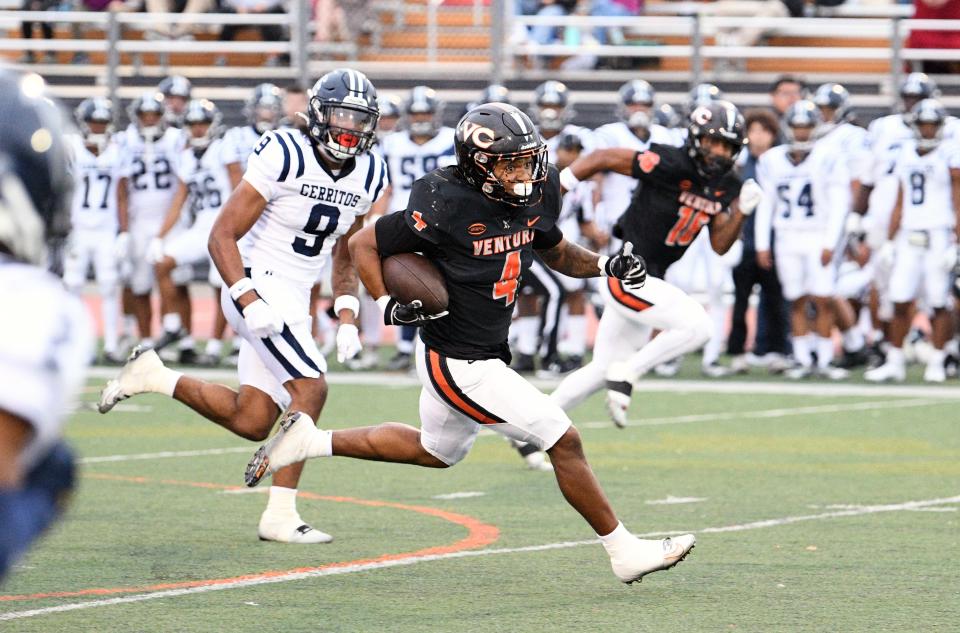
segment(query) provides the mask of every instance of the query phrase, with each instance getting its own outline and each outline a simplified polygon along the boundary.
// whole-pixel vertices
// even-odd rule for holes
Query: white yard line
[[[448,559],[534,552],[598,544],[596,539],[579,541],[551,543],[534,546],[510,548],[491,548],[437,555],[413,556],[403,559],[322,569],[314,571],[255,577],[228,583],[162,591],[60,605],[50,607],[14,612],[0,613],[0,621],[26,618],[60,612],[86,609],[239,588],[382,569]],[[700,534],[737,532],[774,527],[802,522],[917,509],[960,503],[960,495],[952,497],[881,505],[872,505],[849,509],[808,515],[791,516],[725,526],[704,528],[694,531]],[[654,537],[682,533],[683,529],[637,534],[641,537]]]
[[[148,460],[157,459],[187,457],[241,453],[253,453],[255,447],[252,443],[251,446],[181,451],[165,451],[149,453],[112,455],[88,457],[77,460],[81,464],[116,462]]]

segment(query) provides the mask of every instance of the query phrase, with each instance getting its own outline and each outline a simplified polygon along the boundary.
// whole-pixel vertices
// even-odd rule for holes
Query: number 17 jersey
[[[371,153],[347,160],[340,170],[333,171],[328,168],[309,139],[299,130],[283,128],[263,134],[250,158],[243,179],[256,189],[267,202],[265,209],[254,225],[238,244],[244,266],[269,271],[298,285],[310,287],[319,277],[336,240],[350,229],[357,217],[365,215],[374,202],[382,196],[387,184],[386,167],[382,159]]]

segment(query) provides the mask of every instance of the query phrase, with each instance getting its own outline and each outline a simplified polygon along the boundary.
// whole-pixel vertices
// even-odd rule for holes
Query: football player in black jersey
[[[482,425],[549,452],[561,493],[599,535],[609,555],[615,576],[629,584],[646,574],[675,565],[694,547],[694,536],[687,534],[670,539],[642,540],[632,535],[617,519],[584,456],[579,434],[563,410],[509,367],[508,328],[520,284],[536,250],[546,264],[565,274],[584,278],[604,275],[628,286],[642,286],[646,273],[642,259],[631,254],[631,245],[608,259],[565,240],[555,224],[560,210],[560,189],[557,170],[547,164],[545,145],[528,116],[512,105],[488,103],[472,109],[458,124],[455,140],[458,165],[438,169],[415,182],[407,209],[381,218],[351,238],[350,251],[364,284],[383,309],[386,324],[420,324],[421,336],[417,351],[417,371],[423,385],[420,400],[420,429],[397,423],[324,432],[296,414],[287,417],[277,435],[257,452],[247,467],[246,483],[254,486],[267,473],[306,458],[335,455],[440,468],[450,467],[465,457]],[[381,258],[404,252],[422,252],[443,272],[449,295],[448,315],[425,315],[418,301],[403,305],[388,295],[381,274]]]
[[[697,107],[691,114],[686,142],[682,148],[654,143],[644,152],[618,148],[599,150],[575,161],[559,175],[565,189],[573,189],[579,181],[604,170],[630,175],[639,181],[628,209],[618,221],[615,231],[624,241],[636,244],[637,253],[645,258],[650,276],[643,288],[631,288],[610,277],[603,289],[606,305],[597,334],[592,363],[566,377],[550,398],[566,411],[606,384],[608,410],[616,426],[625,427],[633,383],[654,366],[703,346],[712,334],[711,321],[703,307],[680,289],[662,280],[667,268],[681,257],[703,227],[710,225],[710,243],[716,252],[723,255],[739,237],[744,218],[755,210],[762,194],[754,180],[743,184],[732,172],[734,160],[745,143],[743,117],[732,103],[720,100]],[[654,329],[661,331],[650,341]]]

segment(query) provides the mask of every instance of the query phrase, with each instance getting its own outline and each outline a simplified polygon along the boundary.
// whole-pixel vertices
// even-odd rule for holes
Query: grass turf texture
[[[605,423],[599,395],[574,411],[591,462],[621,518],[634,533],[695,531],[699,544],[687,561],[628,589],[615,580],[599,543],[567,548],[473,556],[40,615],[0,623],[0,631],[229,631],[233,633],[272,631],[869,631],[952,630],[960,613],[958,503],[939,505],[928,511],[898,511],[819,519],[732,532],[702,533],[703,529],[839,511],[829,506],[892,504],[960,495],[960,439],[956,399],[905,407],[843,410],[856,403],[905,401],[879,388],[873,397],[702,393],[639,393],[630,414],[636,420],[835,405],[834,412],[615,428]],[[372,558],[454,543],[468,534],[460,525],[406,510],[302,498],[297,504],[304,519],[337,538],[332,545],[296,546],[258,542],[255,528],[266,498],[259,494],[225,494],[222,487],[241,485],[248,452],[83,464],[78,493],[65,520],[19,565],[0,595],[51,593],[96,588],[138,587],[226,578]],[[339,459],[311,462],[300,487],[312,493],[430,507],[469,516],[500,529],[497,541],[481,549],[495,550],[590,540],[592,531],[564,502],[551,475],[527,471],[514,451],[496,435],[482,435],[466,461],[447,471]],[[241,447],[248,445],[171,400],[145,395],[121,403],[138,407],[101,416],[91,411],[78,411],[67,430],[82,457]],[[418,389],[333,385],[322,420],[327,427],[355,426],[390,419],[415,424]],[[2,614],[115,597],[91,595],[0,602]],[[669,496],[703,498],[694,504],[648,505]],[[458,492],[483,492],[482,496],[444,500],[432,497]],[[163,481],[217,483],[215,488],[192,487]],[[95,399],[97,381],[84,398]]]

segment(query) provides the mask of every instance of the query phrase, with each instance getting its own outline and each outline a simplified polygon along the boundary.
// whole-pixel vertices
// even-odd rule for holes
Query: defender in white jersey
[[[194,361],[203,366],[216,365],[219,361],[223,329],[217,329],[209,340],[206,352],[202,357],[196,357],[190,321],[183,322],[181,314],[190,314],[190,305],[183,305],[184,298],[178,293],[172,277],[177,266],[190,266],[209,260],[207,244],[212,226],[232,189],[227,169],[222,137],[222,116],[216,105],[205,99],[197,99],[188,104],[183,116],[185,128],[188,135],[188,147],[181,152],[176,165],[177,192],[161,228],[150,249],[154,259],[157,283],[161,298],[163,335],[155,342],[154,349],[158,350],[175,342],[179,342],[180,363]],[[208,281],[219,291],[222,281],[211,261]],[[175,232],[185,214],[193,222],[185,231]]]
[[[153,350],[134,354],[118,378],[109,382],[101,394],[100,411],[107,412],[120,400],[142,392],[159,392],[174,397],[210,420],[249,440],[265,440],[281,412],[287,410],[284,420],[294,417],[316,420],[326,399],[325,361],[312,339],[308,306],[311,287],[319,275],[326,254],[333,254],[334,307],[341,321],[337,337],[338,348],[360,350],[356,325],[358,279],[346,247],[346,239],[361,228],[364,214],[383,192],[387,174],[383,161],[367,152],[373,146],[378,115],[375,89],[362,73],[342,68],[322,76],[310,94],[308,134],[286,127],[264,134],[251,157],[242,182],[226,202],[211,232],[210,253],[225,283],[221,301],[229,323],[242,338],[239,361],[239,391],[167,370]],[[302,543],[328,542],[333,538],[308,526],[299,516],[294,502],[302,463],[278,472],[257,531],[261,539]]]
[[[150,245],[157,236],[175,193],[175,163],[184,143],[180,129],[165,127],[163,97],[160,92],[149,92],[134,100],[130,107],[131,124],[119,137],[123,163],[122,176],[118,188],[128,207],[128,227],[121,224],[120,231],[130,234],[121,238],[121,246],[129,245],[129,274],[126,282],[132,295],[124,298],[136,317],[140,338],[150,341],[152,313],[150,295],[154,284],[153,263],[148,252]],[[185,284],[191,271],[185,269],[177,275],[178,285]],[[186,287],[179,291],[186,296]]]
[[[769,150],[760,157],[757,170],[758,180],[765,194],[757,214],[755,233],[758,264],[768,269],[772,266],[770,231],[772,225],[776,233],[776,267],[785,300],[793,301],[791,318],[794,354],[798,366],[788,374],[799,379],[811,375],[814,371],[833,379],[846,378],[846,372],[830,364],[834,356],[831,332],[834,324],[832,304],[837,272],[836,254],[842,237],[845,218],[850,205],[850,179],[844,158],[836,153],[832,145],[814,143],[817,127],[822,121],[820,112],[812,101],[802,100],[792,105],[784,115],[784,134],[788,142]],[[811,300],[816,310],[816,320],[811,324],[806,310]],[[812,367],[812,352],[817,352],[817,368]]]
[[[246,124],[229,129],[223,137],[223,152],[230,178],[231,185],[234,189],[239,183],[246,169],[249,156],[251,155],[262,135],[277,128],[281,120],[283,96],[279,88],[272,83],[264,83],[256,86],[244,106],[243,112]]]
[[[84,99],[75,110],[75,118],[82,135],[70,136],[71,170],[74,180],[74,191],[71,213],[72,230],[67,245],[64,262],[64,283],[75,295],[80,293],[87,277],[87,272],[92,262],[98,288],[103,329],[103,352],[105,361],[112,364],[123,363],[123,358],[118,355],[119,275],[115,244],[119,225],[119,213],[117,187],[121,171],[119,146],[111,140],[113,129],[113,108],[111,102],[104,98]]]
[[[954,141],[942,140],[947,111],[933,98],[918,103],[910,113],[911,126],[915,131],[915,138],[903,144],[894,162],[894,174],[898,181],[898,193],[888,233],[889,241],[881,247],[877,257],[891,260],[890,297],[894,304],[894,314],[889,333],[890,347],[884,364],[865,373],[869,381],[905,380],[905,362],[902,347],[912,319],[914,301],[921,298],[925,307],[932,312],[931,320],[934,351],[929,358],[923,378],[930,383],[945,381],[944,346],[952,335],[950,286],[952,274],[957,264],[960,220],[960,146]]]
[[[20,75],[0,69],[0,289],[8,299],[0,315],[0,457],[0,582],[29,546],[60,513],[74,483],[74,458],[62,438],[62,426],[84,381],[86,366],[93,351],[91,327],[82,303],[55,276],[46,271],[48,241],[63,240],[69,231],[71,191],[65,133],[58,105],[45,96],[44,81],[36,74]]]

